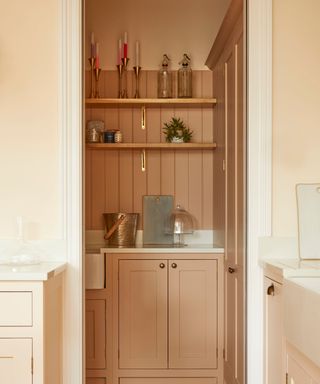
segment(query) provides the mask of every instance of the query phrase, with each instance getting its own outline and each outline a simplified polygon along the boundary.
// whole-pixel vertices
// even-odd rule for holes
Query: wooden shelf
[[[173,143],[86,143],[86,147],[90,149],[114,150],[117,149],[178,149],[176,150],[182,149],[186,150],[207,149],[216,149],[216,143],[177,143],[179,144]]]
[[[124,105],[135,105],[142,106],[147,105],[151,106],[164,105],[177,105],[200,106],[212,106],[216,104],[216,98],[185,98],[187,99],[179,98],[171,98],[165,99],[153,98],[127,99],[109,98],[105,98],[93,99],[89,98],[85,100],[86,105],[89,106],[93,105],[98,106]]]

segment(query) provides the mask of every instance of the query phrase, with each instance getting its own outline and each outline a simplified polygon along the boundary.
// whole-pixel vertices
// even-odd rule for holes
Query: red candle
[[[123,58],[127,59],[128,55],[128,35],[126,31],[124,34],[124,38],[123,53]]]

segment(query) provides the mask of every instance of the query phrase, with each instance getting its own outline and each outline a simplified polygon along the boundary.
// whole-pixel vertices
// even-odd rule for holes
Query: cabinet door
[[[32,373],[31,369],[32,353],[32,339],[0,339],[0,383],[7,384],[32,384]]]
[[[217,368],[217,363],[217,262],[214,260],[179,260],[175,261],[169,260],[169,368]]]
[[[167,368],[167,261],[157,260],[121,260],[119,263],[119,338],[120,368]]]
[[[87,299],[86,302],[86,369],[104,369],[106,366],[106,304],[105,300],[99,299]]]
[[[185,378],[120,378],[120,384],[217,384],[217,379],[215,378],[187,378],[183,377]]]
[[[283,357],[283,343],[282,320],[282,286],[265,276],[264,286],[265,292],[265,349],[266,347],[265,355],[266,359],[265,363],[266,371],[266,384],[280,384],[284,382]]]

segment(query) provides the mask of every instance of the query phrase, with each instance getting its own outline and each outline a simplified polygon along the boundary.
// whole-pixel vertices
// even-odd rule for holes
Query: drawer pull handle
[[[165,264],[164,263],[160,263],[159,266],[161,269],[165,268]]]
[[[174,268],[177,268],[177,264],[176,263],[172,263],[171,267],[172,265],[172,268],[176,269]]]
[[[0,359],[14,359],[14,356],[0,356]]]
[[[275,291],[274,284],[271,284],[267,289],[267,295],[272,296],[276,295],[275,294]]]
[[[235,272],[235,269],[231,267],[229,267],[228,270],[229,273],[232,274]]]

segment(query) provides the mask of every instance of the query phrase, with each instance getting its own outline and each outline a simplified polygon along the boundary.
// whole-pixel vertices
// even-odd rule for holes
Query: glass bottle
[[[179,63],[181,67],[178,71],[178,97],[181,98],[191,98],[192,96],[192,71],[190,67],[190,59],[188,55],[184,54],[182,61]]]
[[[159,72],[158,75],[158,98],[171,98],[172,96],[172,78],[171,73],[168,69],[170,59],[169,58],[165,53],[163,56],[162,67]]]

